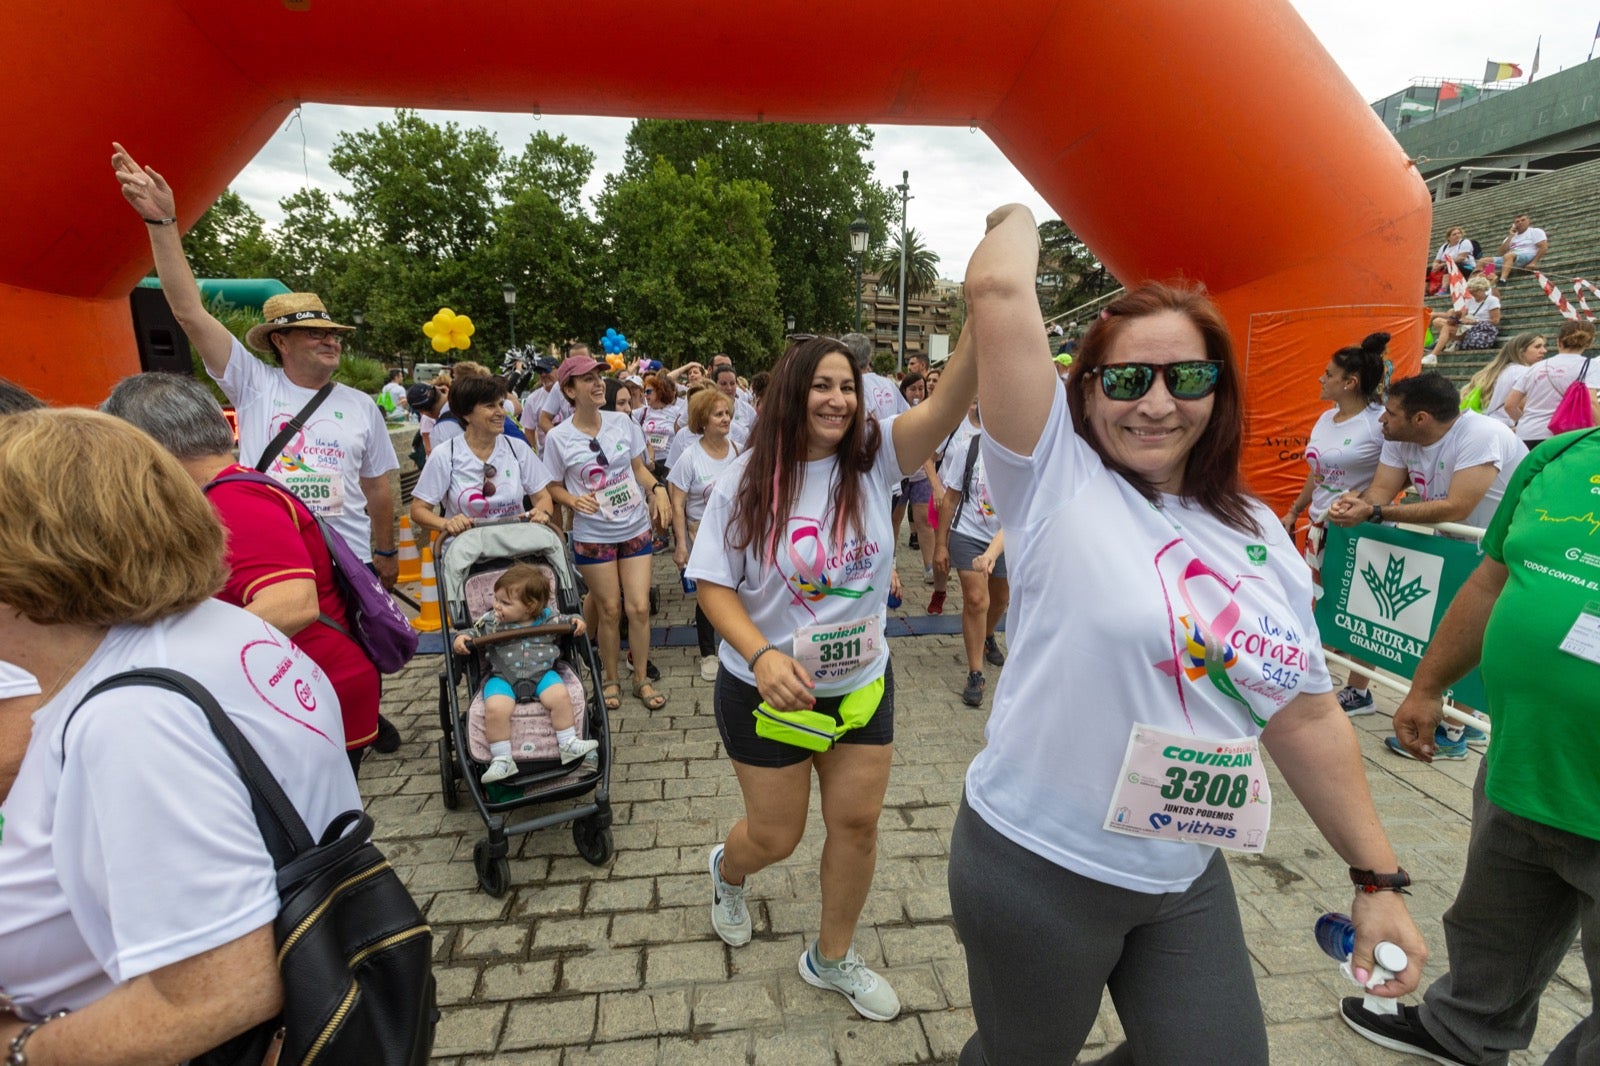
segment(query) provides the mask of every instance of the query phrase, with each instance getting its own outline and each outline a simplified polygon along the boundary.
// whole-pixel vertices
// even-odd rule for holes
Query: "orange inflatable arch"
[[[126,295],[150,265],[146,233],[130,219],[107,166],[113,138],[169,176],[182,195],[183,226],[191,225],[300,102],[671,118],[964,125],[980,127],[1119,279],[1199,278],[1212,290],[1230,321],[1250,378],[1250,474],[1258,490],[1277,498],[1304,476],[1297,452],[1318,411],[1313,378],[1332,350],[1380,327],[1394,333],[1400,371],[1413,368],[1420,348],[1420,285],[1431,209],[1425,188],[1396,144],[1286,1],[1185,5],[1163,0],[992,0],[982,5],[922,0],[772,0],[753,6],[739,0],[617,0],[509,5],[500,0],[133,0],[79,0],[65,4],[10,3],[0,18],[7,39],[26,44],[0,71],[10,163],[0,210],[0,315],[7,340],[3,374],[57,402],[96,403],[117,379],[139,368]],[[975,228],[990,206],[973,204]]]

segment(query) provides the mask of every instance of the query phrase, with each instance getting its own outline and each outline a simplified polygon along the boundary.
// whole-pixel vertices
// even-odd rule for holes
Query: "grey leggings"
[[[960,1054],[960,1066],[1039,1066],[1072,1063],[1095,1022],[1103,990],[1108,987],[1128,1040],[1103,1062],[1163,1066],[1170,1063],[1263,1066],[1269,1061],[1265,1027],[1227,866],[1219,852],[1187,892],[1145,895],[1077,875],[1013,843],[985,823],[963,800],[952,834],[948,881],[955,922],[965,949],[977,1031]]]

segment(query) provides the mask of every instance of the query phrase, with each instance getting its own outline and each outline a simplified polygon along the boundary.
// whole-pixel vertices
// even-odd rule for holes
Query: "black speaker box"
[[[138,349],[141,370],[189,374],[192,370],[187,339],[171,310],[161,289],[135,288],[130,295],[130,305]]]

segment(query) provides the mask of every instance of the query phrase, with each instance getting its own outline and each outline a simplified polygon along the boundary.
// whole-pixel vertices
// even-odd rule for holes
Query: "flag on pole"
[[[1536,48],[1527,81],[1531,82],[1537,74],[1540,66],[1540,54],[1542,43],[1542,35],[1540,35],[1536,42]]]
[[[1499,62],[1490,60],[1486,62],[1485,72],[1483,80],[1486,84],[1522,76],[1522,69],[1518,64]]]
[[[1595,37],[1591,42],[1591,49],[1588,58],[1591,61],[1594,57],[1594,45],[1596,41],[1600,41],[1600,24],[1597,24],[1597,27]]]

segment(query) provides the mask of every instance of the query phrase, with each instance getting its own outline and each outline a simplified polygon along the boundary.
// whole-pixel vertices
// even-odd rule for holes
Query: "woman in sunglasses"
[[[960,421],[974,392],[975,374],[965,340],[958,347],[939,398],[880,423],[861,392],[862,373],[846,345],[829,337],[793,341],[774,369],[746,450],[714,481],[687,569],[705,614],[722,638],[714,700],[716,722],[740,785],[746,813],[708,856],[713,929],[731,947],[749,943],[753,928],[745,897],[751,876],[789,856],[804,835],[815,769],[826,831],[821,860],[821,923],[819,935],[797,960],[801,978],[815,987],[839,992],[866,1019],[893,1019],[901,1006],[890,984],[864,964],[853,947],[854,932],[875,871],[877,831],[892,762],[895,686],[884,629],[893,572],[892,488],[924,462]]]
[[[507,416],[502,404],[505,388],[489,376],[467,377],[455,384],[451,394],[452,406],[462,420],[463,434],[441,441],[431,452],[414,489],[409,513],[413,526],[450,537],[471,527],[475,520],[500,519],[525,514],[531,521],[548,522],[553,510],[548,489],[552,477],[527,442],[505,436],[503,430]],[[525,508],[524,497],[532,497],[531,507]]]
[[[1397,889],[1409,883],[1377,820],[1352,727],[1334,698],[1313,617],[1309,573],[1274,513],[1245,490],[1240,475],[1243,389],[1225,322],[1198,290],[1147,283],[1114,300],[1084,336],[1064,388],[1058,385],[1034,289],[1039,243],[1028,209],[1013,204],[996,211],[967,272],[968,330],[978,338],[980,404],[1006,414],[987,423],[982,449],[989,489],[1004,526],[1013,593],[1008,618],[1009,665],[997,685],[985,746],[970,767],[951,842],[948,891],[965,949],[977,1032],[962,1051],[963,1066],[1070,1062],[1094,1025],[1103,990],[1109,988],[1129,1042],[1107,1061],[1267,1063],[1268,1039],[1222,848],[1261,854],[1273,799],[1262,766],[1260,742],[1356,882],[1354,972],[1383,996],[1414,989],[1427,951]],[[1393,978],[1372,971],[1378,942],[1399,944],[1410,960]]]
[[[626,610],[635,683],[632,691],[649,711],[660,710],[668,701],[648,680],[650,635],[649,600],[653,553],[652,522],[665,524],[671,515],[667,486],[648,470],[646,438],[629,413],[602,409],[610,400],[600,364],[587,354],[573,354],[560,365],[557,384],[573,408],[573,416],[552,428],[545,439],[544,461],[554,479],[549,489],[555,502],[573,511],[572,544],[574,559],[590,592],[603,671],[602,697],[608,709],[620,707],[619,663],[622,613]]]

